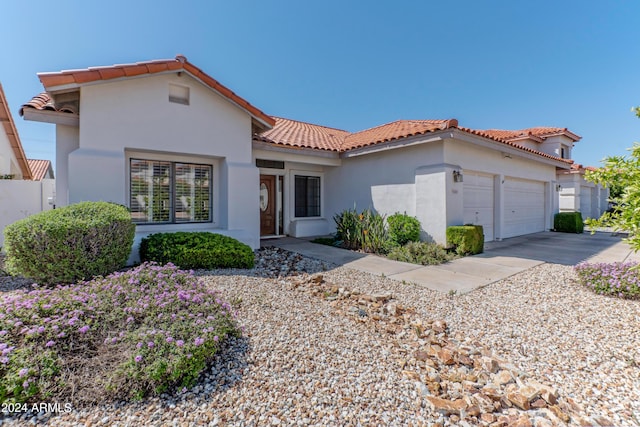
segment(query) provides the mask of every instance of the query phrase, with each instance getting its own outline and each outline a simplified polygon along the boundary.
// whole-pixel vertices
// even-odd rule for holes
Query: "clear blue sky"
[[[607,155],[622,155],[640,136],[640,121],[629,110],[640,103],[640,2],[633,0],[602,2],[592,0],[488,1],[367,1],[329,0],[317,1],[179,0],[112,0],[105,2],[65,0],[4,1],[0,13],[1,52],[0,77],[28,157],[54,159],[54,125],[23,121],[18,115],[19,106],[43,89],[35,73],[174,57],[181,52],[193,63],[268,114],[354,131],[401,119],[434,119],[457,118],[462,126],[480,129],[492,128],[515,129],[537,126],[563,126],[582,136],[572,155],[579,164],[596,165]]]

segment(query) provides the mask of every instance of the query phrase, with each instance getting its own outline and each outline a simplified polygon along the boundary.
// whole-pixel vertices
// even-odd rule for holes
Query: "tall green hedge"
[[[446,229],[446,236],[448,245],[453,246],[459,255],[478,254],[483,252],[484,244],[484,240],[483,227],[480,225],[464,225],[462,226],[451,226]]]
[[[254,264],[254,254],[251,248],[235,239],[224,235],[207,232],[176,232],[172,233],[158,233],[149,235],[141,241],[140,248],[141,261],[153,261],[161,264],[172,263],[183,269],[239,268],[252,268]]]
[[[128,210],[123,206],[106,202],[83,202],[33,215],[9,225],[4,229],[6,258],[6,266],[9,273],[21,275],[43,284],[73,283],[100,275],[106,275],[125,266],[132,247],[135,229]]]
[[[561,212],[554,215],[554,227],[555,231],[573,233],[583,233],[584,227],[582,216],[580,212]]]

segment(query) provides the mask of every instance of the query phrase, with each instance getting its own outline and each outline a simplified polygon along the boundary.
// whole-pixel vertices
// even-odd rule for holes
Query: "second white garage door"
[[[494,240],[494,176],[466,171],[464,173],[464,193],[463,198],[464,220],[464,224],[471,224],[482,225],[483,227],[485,241],[490,241]]]
[[[503,232],[501,237],[506,238],[543,231],[545,230],[545,182],[518,179],[514,178],[506,178],[504,186],[504,212],[503,216],[504,224]]]

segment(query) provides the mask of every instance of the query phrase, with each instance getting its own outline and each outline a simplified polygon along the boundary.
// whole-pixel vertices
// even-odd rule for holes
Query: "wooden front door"
[[[272,175],[260,175],[260,235],[276,235],[276,204],[275,189],[276,177]]]

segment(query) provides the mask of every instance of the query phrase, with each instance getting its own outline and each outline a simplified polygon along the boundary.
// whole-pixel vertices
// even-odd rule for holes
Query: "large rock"
[[[431,409],[437,412],[441,413],[445,415],[449,415],[454,414],[459,415],[461,411],[466,410],[467,406],[463,399],[459,399],[454,401],[440,398],[432,396],[426,396],[426,399],[430,405]]]

